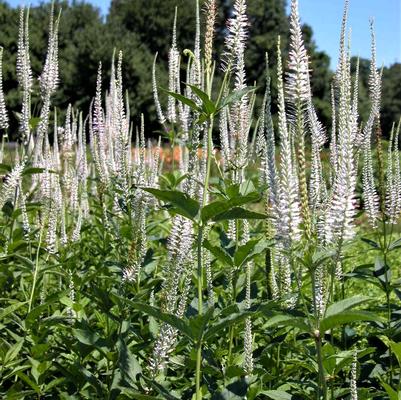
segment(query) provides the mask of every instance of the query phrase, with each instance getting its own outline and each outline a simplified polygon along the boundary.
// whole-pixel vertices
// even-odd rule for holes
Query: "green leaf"
[[[210,307],[205,313],[189,319],[189,325],[191,329],[192,335],[197,338],[196,339],[198,343],[203,337],[204,332],[208,323],[212,317],[214,312],[214,307]]]
[[[266,248],[267,242],[261,242],[259,238],[254,240],[249,240],[246,244],[239,246],[237,250],[234,255],[234,261],[235,265],[239,267],[250,260],[257,255],[263,252]]]
[[[365,311],[358,311],[349,310],[342,312],[323,318],[320,323],[320,331],[322,335],[326,331],[345,324],[354,322],[359,321],[383,321],[384,319],[378,315],[371,312]]]
[[[327,308],[325,316],[327,317],[332,316],[359,305],[374,300],[371,298],[366,296],[360,295],[356,295],[337,302],[331,305]]]
[[[197,87],[193,85],[187,84],[196,95],[202,102],[203,104],[203,108],[206,114],[210,116],[211,115],[215,113],[217,109],[215,105],[206,93]]]
[[[203,246],[208,250],[220,261],[224,264],[231,266],[235,265],[232,258],[222,247],[218,246],[214,246],[207,240],[203,241]]]
[[[12,167],[9,165],[4,163],[0,163],[0,172],[1,170],[5,171],[10,172],[12,171]]]
[[[397,343],[392,341],[390,341],[390,346],[392,351],[396,356],[397,359],[400,367],[401,367],[401,343]]]
[[[7,307],[0,310],[0,321],[4,319],[7,316],[11,314],[27,303],[28,302],[16,302],[18,303],[14,303]]]
[[[10,362],[14,360],[18,355],[21,349],[24,342],[24,338],[18,340],[14,345],[9,348],[5,356],[4,361],[4,365],[6,365]]]
[[[247,380],[243,377],[239,377],[241,378],[236,378],[232,379],[230,383],[226,386],[222,392],[220,393],[218,398],[221,398],[225,400],[240,400],[245,399],[247,394],[248,388],[248,384]]]
[[[212,202],[202,208],[201,213],[201,218],[203,222],[213,219],[218,216],[228,211],[234,207],[240,206],[252,202],[257,201],[260,197],[259,193],[255,192],[251,192],[246,195],[242,196],[243,195],[238,195],[232,198],[225,200],[221,200]]]
[[[119,337],[117,344],[119,355],[119,366],[122,379],[126,382],[131,386],[135,385],[138,379],[138,376],[142,371],[141,367],[137,359],[131,352],[124,341]]]
[[[6,216],[11,218],[14,210],[14,206],[12,202],[8,201],[3,205],[2,210],[3,212]]]
[[[73,329],[73,333],[77,340],[82,343],[89,346],[96,346],[96,343],[101,339],[99,335],[95,332],[89,331],[90,330],[77,329]]]
[[[172,204],[177,212],[178,213],[192,220],[194,220],[199,213],[200,205],[197,201],[193,199],[185,193],[179,191],[173,190],[163,190],[151,188],[142,188],[141,189],[153,195],[158,199]]]
[[[166,90],[167,89],[160,88],[162,91],[175,98],[175,99],[188,106],[193,110],[198,112],[201,113],[202,111],[198,105],[192,100],[180,94]]]
[[[379,249],[380,248],[379,244],[372,240],[367,238],[361,238],[361,240],[368,244],[372,247],[376,249]]]
[[[35,265],[29,258],[22,256],[19,254],[15,252],[14,253],[10,255],[15,258],[19,261],[20,261],[28,267],[30,268],[34,268],[35,266]]]
[[[132,389],[127,388],[123,388],[121,391],[121,394],[124,395],[128,396],[129,399],[140,400],[160,400],[160,398],[155,396],[150,395],[142,394]]]
[[[266,396],[270,399],[275,400],[291,400],[293,396],[286,392],[278,390],[265,390],[260,392],[257,394],[262,394]]]
[[[221,214],[220,214],[212,219],[216,222],[225,220],[246,219],[252,219],[263,220],[267,218],[267,215],[264,214],[251,211],[245,209],[240,207],[235,207]]]
[[[199,117],[195,123],[198,125],[205,123],[209,118],[208,114],[202,113]]]
[[[397,393],[391,386],[386,383],[382,381],[381,380],[381,384],[386,391],[389,397],[389,400],[399,400],[398,394]]]
[[[175,328],[190,339],[192,341],[196,340],[187,321],[176,316],[175,315],[162,312],[159,308],[151,306],[147,304],[139,302],[134,302],[125,298],[116,296],[117,297],[124,302],[130,305],[131,307],[157,319],[167,323],[171,326]]]
[[[154,379],[147,378],[144,374],[142,377],[147,383],[149,385],[156,391],[160,394],[167,400],[179,400],[179,398],[178,398],[172,394],[169,390],[165,388],[161,385]]]
[[[396,240],[391,243],[388,248],[390,251],[401,247],[401,238],[400,238]]]
[[[104,395],[102,387],[102,382],[89,371],[85,368],[83,366],[79,366],[79,371],[85,378],[85,379],[91,386],[95,388],[99,397],[103,399]]]
[[[216,334],[225,329],[233,325],[245,320],[246,318],[250,317],[256,313],[253,311],[244,310],[230,315],[214,323],[210,328],[205,331],[204,337],[205,341],[212,339]]]
[[[34,382],[25,374],[21,371],[18,371],[17,373],[18,377],[24,381],[26,383],[39,395],[41,394],[41,391],[38,385]]]
[[[268,328],[276,326],[287,326],[300,329],[303,332],[309,332],[310,328],[305,318],[296,316],[289,314],[276,314],[270,318],[264,325],[264,328]]]
[[[25,320],[26,327],[29,329],[36,323],[40,322],[40,318],[39,317],[43,312],[48,310],[50,305],[54,303],[59,300],[62,296],[66,295],[66,291],[62,292],[58,292],[53,294],[47,298],[45,302],[36,307],[32,309],[26,317]]]
[[[385,290],[391,281],[391,270],[389,266],[385,264],[383,259],[380,257],[376,257],[374,265],[374,276],[377,277],[380,282],[382,286]]]
[[[29,120],[29,125],[31,130],[35,130],[39,123],[40,123],[41,119],[40,117],[31,117]]]
[[[24,168],[22,175],[25,176],[36,174],[39,174],[45,172],[46,170],[45,168],[33,167],[29,167],[25,169]]]
[[[222,100],[218,107],[219,110],[229,105],[242,99],[242,97],[249,93],[257,90],[257,87],[247,87],[240,90],[234,91]]]

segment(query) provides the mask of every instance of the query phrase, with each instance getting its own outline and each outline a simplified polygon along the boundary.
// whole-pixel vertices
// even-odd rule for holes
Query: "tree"
[[[382,92],[383,94],[381,119],[382,123],[382,130],[385,135],[389,136],[393,122],[397,123],[401,117],[401,63],[396,63],[391,66],[383,69],[383,87]]]
[[[99,10],[89,4],[74,1],[70,4],[66,1],[57,1],[55,5],[55,12],[62,10],[59,29],[59,58],[60,80],[59,87],[52,103],[63,111],[70,103],[84,112],[88,112],[90,102],[95,90],[96,76],[98,62],[110,56],[111,51],[105,36],[105,29]],[[18,33],[19,10],[10,7],[4,3],[0,3],[0,20],[2,27],[0,31],[0,45],[4,47],[4,68],[3,75],[5,92],[7,96],[7,105],[11,112],[11,132],[15,135],[18,123],[15,117],[15,113],[20,111],[20,96],[16,76],[16,60]],[[50,4],[44,3],[36,7],[31,7],[29,14],[30,48],[31,61],[34,78],[38,78],[41,74],[46,54]],[[32,107],[34,116],[39,114],[38,106],[41,105],[37,81],[32,94]]]

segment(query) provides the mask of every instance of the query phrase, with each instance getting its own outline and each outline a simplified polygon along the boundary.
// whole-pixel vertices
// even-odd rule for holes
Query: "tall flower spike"
[[[292,247],[292,242],[298,240],[300,236],[300,213],[298,197],[298,182],[294,164],[293,141],[287,123],[285,108],[283,77],[281,54],[281,44],[280,37],[278,37],[277,51],[278,55],[277,76],[278,102],[278,130],[280,141],[280,167],[277,209],[279,217],[276,222],[277,242],[275,255],[278,268],[278,278],[279,294],[287,296],[292,292],[291,287],[291,256],[289,253]],[[295,301],[292,295],[287,304],[290,308]]]
[[[331,98],[332,126],[331,130],[330,153],[330,160],[331,168],[330,170],[331,174],[330,179],[331,177],[331,183],[333,183],[335,177],[337,172],[338,161],[337,138],[337,134],[336,127],[337,123],[336,118],[336,111],[337,113],[336,107],[335,94],[334,83],[332,83],[331,88]]]
[[[375,227],[379,212],[379,197],[376,190],[375,185],[373,167],[373,162],[371,148],[371,139],[375,122],[379,118],[381,94],[381,78],[376,66],[376,48],[373,21],[371,21],[371,61],[369,81],[369,92],[371,104],[371,109],[368,120],[363,131],[363,172],[362,176],[365,205],[370,224]],[[397,218],[394,214],[397,207],[397,191],[392,181],[393,163],[391,147],[393,143],[389,143],[389,162],[388,166],[391,177],[389,184],[389,188],[390,192],[388,193],[389,207],[392,211],[390,213],[392,219]]]
[[[277,67],[278,81],[277,85],[278,89],[278,123],[280,142],[280,169],[279,208],[282,215],[278,224],[278,228],[282,233],[284,238],[288,237],[292,240],[297,240],[299,237],[299,227],[300,221],[297,178],[295,174],[294,168],[291,139],[288,129],[285,108],[283,81],[282,74],[283,76],[281,56],[281,42],[279,36],[278,45],[278,65]]]
[[[116,156],[118,168],[118,176],[123,189],[125,191],[127,190],[128,180],[128,155],[130,142],[131,140],[129,136],[129,125],[127,121],[124,103],[123,89],[122,68],[122,61],[123,55],[121,50],[118,57],[117,70],[116,93],[116,106],[115,113],[117,139]]]
[[[227,25],[228,34],[225,40],[226,52],[225,50],[223,66],[225,68],[231,69],[235,66],[241,68],[241,65],[235,65],[236,63],[241,62],[245,47],[245,43],[248,35],[247,36],[248,19],[246,13],[246,0],[235,0],[232,17],[228,20]]]
[[[228,34],[226,38],[225,68],[233,71],[234,79],[234,89],[237,91],[246,88],[245,57],[245,45],[247,34],[248,19],[246,13],[246,0],[236,0],[233,7],[233,14],[227,23]],[[246,164],[248,159],[247,155],[248,151],[248,137],[250,122],[250,106],[248,96],[245,95],[233,104],[231,108],[230,134],[229,138],[235,153],[235,159],[232,160],[235,167],[233,172],[235,181],[239,182],[242,178],[243,172],[243,168]]]
[[[30,130],[29,123],[31,114],[30,107],[30,94],[32,86],[32,75],[29,52],[29,7],[27,10],[25,16],[25,8],[21,7],[20,12],[19,33],[17,55],[17,76],[19,84],[22,89],[22,105],[20,126],[19,128],[25,144],[30,136]],[[29,145],[33,145],[31,141]]]
[[[105,144],[105,127],[104,114],[102,106],[102,64],[99,63],[96,87],[96,93],[93,108],[92,130],[93,134],[93,156],[98,175],[103,185],[107,184],[108,178],[108,174]]]
[[[31,231],[31,229],[27,212],[26,207],[26,202],[27,196],[23,193],[23,189],[21,183],[19,185],[19,200],[21,212],[22,220],[22,224],[23,232],[25,240],[29,240],[29,236]]]
[[[49,33],[47,53],[45,62],[42,74],[40,78],[40,86],[42,94],[42,98],[45,98],[47,94],[52,94],[57,87],[58,79],[58,36],[59,16],[55,22],[54,19],[54,3],[52,3],[51,7],[49,27]]]
[[[37,135],[35,143],[35,147],[34,160],[37,165],[39,159],[42,155],[43,140],[47,139],[49,120],[50,109],[51,105],[50,102],[51,96],[57,88],[58,78],[58,41],[57,37],[58,35],[59,17],[54,23],[54,4],[52,3],[51,7],[49,27],[49,33],[47,54],[42,74],[40,78],[40,82],[41,96],[43,101],[43,105],[40,114],[40,121],[37,130]]]
[[[360,60],[358,56],[357,61],[355,74],[354,83],[353,103],[352,108],[354,113],[358,113],[359,97],[359,78],[360,64]]]
[[[350,69],[350,60],[349,55],[342,51],[343,60],[342,65],[347,67],[341,67],[337,78],[338,92],[338,133],[337,138],[338,160],[337,173],[332,187],[331,196],[326,209],[324,220],[324,235],[326,243],[340,243],[351,238],[354,234],[354,220],[356,204],[355,196],[356,182],[356,162],[354,148],[356,138],[358,130],[358,117],[352,108],[351,78]]]
[[[298,101],[307,101],[310,96],[309,73],[308,56],[304,44],[298,10],[298,0],[292,0],[291,4],[290,25],[290,47],[288,59],[288,69],[286,83],[286,93],[289,104],[295,108]]]
[[[266,52],[266,70],[265,74],[266,88],[262,106],[257,142],[257,152],[260,156],[262,161],[262,179],[267,181],[269,187],[268,200],[271,204],[275,204],[277,195],[277,182],[276,171],[274,127],[271,112],[271,80],[270,76],[268,55]]]
[[[348,15],[349,4],[349,0],[345,0],[344,7],[340,37],[340,47],[338,64],[335,77],[336,85],[337,89],[341,81],[341,77],[347,67],[346,59],[345,42],[345,37],[347,25]]]
[[[194,55],[194,61],[191,65],[190,74],[190,84],[200,87],[202,83],[201,80],[201,66],[200,51],[201,53],[200,44],[200,17],[199,4],[199,0],[196,0],[196,19],[195,32]],[[178,81],[177,86],[178,88],[179,83]]]
[[[169,82],[168,86],[170,92],[176,92],[180,89],[177,86],[177,77],[179,69],[179,53],[177,47],[177,7],[175,11],[172,36],[172,42],[171,47],[169,51],[168,72],[169,78]],[[167,113],[167,117],[170,123],[176,123],[176,100],[171,96],[168,97]]]
[[[291,6],[290,25],[290,47],[288,59],[288,71],[286,75],[286,86],[287,108],[289,121],[293,124],[296,137],[296,147],[298,177],[300,186],[301,208],[306,233],[309,238],[311,231],[309,201],[306,173],[305,138],[305,116],[311,95],[309,77],[308,56],[304,45],[299,17],[297,0],[292,0]]]
[[[395,184],[394,167],[394,162],[393,149],[395,132],[395,128],[394,123],[391,131],[390,138],[388,148],[388,158],[386,174],[386,211],[391,223],[395,224],[396,220],[396,213],[397,193],[397,189]],[[370,208],[366,207],[368,212]]]
[[[369,80],[369,92],[372,104],[374,107],[373,111],[375,112],[375,118],[378,118],[380,112],[381,90],[381,74],[378,70],[376,64],[376,41],[374,27],[374,21],[372,20],[370,21],[371,39],[371,60]]]
[[[319,120],[314,106],[312,100],[312,95],[310,94],[307,105],[307,119],[311,136],[311,166],[310,189],[310,197],[311,207],[314,209],[318,209],[325,199],[327,189],[323,177],[322,161],[321,163],[320,153],[326,141],[326,135],[323,126]]]
[[[401,169],[399,153],[400,137],[400,132],[401,118],[398,124],[395,135],[394,144],[395,151],[393,152],[394,156],[394,182],[396,190],[396,199],[395,214],[398,218],[401,213]]]
[[[156,108],[157,115],[159,120],[159,123],[163,126],[166,121],[166,119],[163,113],[159,98],[157,85],[156,68],[156,62],[158,54],[159,53],[156,53],[154,59],[152,70],[152,85],[154,100]]]
[[[208,0],[205,4],[206,23],[205,42],[205,60],[206,70],[210,70],[212,66],[212,57],[213,47],[214,31],[217,12],[216,4],[216,0]]]
[[[3,49],[4,48],[0,47],[0,129],[8,129],[9,124],[8,121],[8,115],[5,102],[5,98],[3,90]]]
[[[20,164],[21,163],[16,163],[16,164],[10,173],[6,176],[5,181],[1,189],[0,196],[0,210],[9,198],[13,195],[15,190],[19,187],[22,178],[22,174],[24,167],[24,163]]]

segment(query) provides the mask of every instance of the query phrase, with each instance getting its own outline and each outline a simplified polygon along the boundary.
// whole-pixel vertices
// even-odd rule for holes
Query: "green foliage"
[[[264,399],[283,400],[340,398],[348,400],[354,382],[360,399],[399,399],[401,387],[401,331],[400,316],[401,281],[397,267],[401,242],[383,212],[382,226],[373,233],[361,226],[362,240],[337,244],[339,251],[308,232],[286,248],[278,247],[286,242],[288,231],[271,233],[271,221],[278,221],[277,210],[265,202],[267,187],[260,180],[258,159],[248,170],[241,166],[222,170],[215,156],[217,173],[211,177],[212,120],[228,106],[234,107],[257,88],[250,87],[215,97],[190,84],[191,98],[171,92],[164,93],[195,111],[194,125],[205,127],[209,158],[198,159],[197,149],[184,142],[180,148],[205,170],[204,182],[198,182],[193,170],[177,169],[157,176],[156,156],[141,143],[133,149],[130,162],[140,165],[123,175],[109,167],[112,174],[107,185],[94,171],[84,189],[88,210],[77,238],[72,238],[80,217],[62,203],[60,219],[70,230],[66,239],[55,251],[48,245],[53,203],[58,194],[51,191],[43,175],[62,181],[62,199],[67,203],[75,201],[69,174],[75,168],[80,178],[81,165],[68,166],[72,150],[61,149],[62,165],[58,171],[30,165],[29,156],[18,183],[5,200],[0,215],[0,397],[7,399],[57,398],[64,399]],[[106,24],[95,9],[83,3],[63,4],[66,17],[62,20],[60,48],[61,71],[66,82],[55,103],[64,107],[67,100],[87,108],[95,82],[97,61],[110,53],[116,42],[125,52],[128,67],[125,79],[137,101],[132,107],[146,107],[150,90],[149,78],[142,87],[134,81],[148,75],[151,55],[157,48],[162,58],[168,56],[164,28],[171,25],[173,2],[114,1]],[[276,33],[263,34],[263,24],[272,24],[284,34],[288,33],[283,1],[249,2],[254,40],[249,46],[255,56],[248,58],[252,72],[258,75],[262,62],[256,48],[274,43]],[[311,29],[303,27],[317,67],[315,88],[321,98],[320,110],[324,115],[329,77],[327,56],[314,50]],[[47,5],[32,8],[32,61],[36,75],[40,70],[39,55],[44,52],[40,24],[47,23]],[[194,21],[192,8],[180,1],[181,41],[190,48]],[[277,286],[287,279],[296,283],[280,297],[273,293],[272,269],[288,256],[288,278],[277,271]],[[0,165],[5,187],[14,167],[4,162]],[[328,291],[320,294],[315,279],[319,272],[327,282]],[[17,13],[3,4],[1,17],[16,18]],[[146,164],[152,164],[153,181],[146,186]],[[335,270],[342,261],[345,275],[338,277]],[[190,179],[196,183],[187,193],[184,188]],[[325,302],[322,312],[317,303],[319,294]],[[37,129],[39,120],[34,116],[30,126]],[[366,74],[366,63],[361,62],[361,75]],[[100,166],[89,157],[93,171]],[[223,12],[229,13],[229,4],[223,3]],[[27,231],[24,216],[33,227]],[[159,354],[163,360],[153,368]],[[158,339],[168,339],[160,348]],[[252,151],[245,158],[252,163]],[[136,51],[142,42],[143,54]],[[189,238],[189,246],[179,246]],[[39,96],[35,87],[34,100]]]

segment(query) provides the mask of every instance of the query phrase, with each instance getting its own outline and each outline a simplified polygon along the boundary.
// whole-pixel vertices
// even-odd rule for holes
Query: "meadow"
[[[324,127],[316,110],[311,85],[313,78],[301,29],[297,0],[291,2],[289,54],[283,61],[280,36],[277,40],[277,68],[271,69],[267,53],[265,74],[255,86],[248,86],[245,64],[248,23],[245,0],[234,0],[234,14],[228,19],[224,54],[215,55],[213,42],[218,10],[215,0],[207,0],[203,9],[194,9],[197,22],[193,48],[180,51],[176,36],[176,13],[168,61],[169,80],[166,89],[158,84],[158,55],[149,71],[161,134],[159,140],[150,139],[145,124],[134,125],[123,80],[124,58],[122,52],[114,53],[108,82],[100,63],[90,110],[52,108],[52,101],[59,85],[58,44],[60,13],[52,7],[43,72],[37,80],[33,75],[30,60],[29,35],[29,9],[21,8],[16,66],[21,100],[17,143],[8,142],[9,116],[0,79],[1,176],[0,217],[0,397],[6,399],[228,399],[324,399],[401,399],[401,297],[400,256],[401,174],[399,144],[400,122],[396,120],[391,132],[381,132],[380,117],[382,75],[377,66],[374,26],[371,22],[372,53],[369,80],[370,117],[362,122],[358,112],[358,65],[354,76],[351,72],[346,0],[343,21],[339,21],[340,55],[332,86],[332,125]],[[277,98],[272,99],[271,80],[277,80]]]

